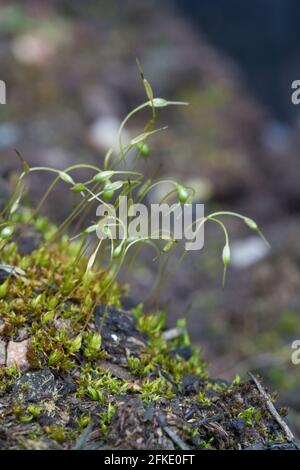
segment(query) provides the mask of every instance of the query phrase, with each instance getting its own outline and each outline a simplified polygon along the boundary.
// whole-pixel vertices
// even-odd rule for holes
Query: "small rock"
[[[23,370],[23,371],[28,369],[29,367],[29,363],[27,359],[28,344],[28,340],[23,340],[25,341],[19,342],[9,341],[7,348],[7,356],[6,363],[7,367],[17,366],[19,369]]]
[[[89,133],[89,137],[90,141],[96,148],[100,148],[104,150],[108,150],[112,146],[118,141],[118,134],[120,122],[117,118],[113,117],[105,117],[97,120],[91,127]],[[129,141],[129,137],[128,133],[125,129],[122,135],[123,135],[123,141],[124,145]]]
[[[1,366],[5,365],[6,361],[6,343],[4,341],[0,340],[0,366]]]
[[[24,256],[31,254],[35,250],[39,248],[42,242],[43,238],[41,232],[31,227],[24,226],[20,227],[20,231],[16,233],[16,241],[18,246],[18,250],[21,255]]]
[[[5,282],[5,281],[9,275],[7,272],[0,269],[0,285]]]
[[[4,149],[9,148],[17,144],[18,141],[20,136],[20,132],[18,127],[17,127],[12,123],[4,123],[0,125],[0,149]]]
[[[57,330],[61,330],[70,331],[72,327],[72,323],[70,319],[66,319],[62,318],[54,317],[54,325]]]
[[[125,368],[121,367],[116,364],[111,363],[108,361],[104,360],[100,362],[100,367],[105,370],[109,372],[116,377],[123,380],[129,381],[133,381],[133,378],[129,372]]]
[[[40,66],[44,65],[50,61],[54,57],[55,50],[53,46],[47,39],[40,35],[36,34],[24,34],[20,36],[19,35],[13,40],[12,45],[12,53],[16,60],[23,63],[27,64],[31,64]]]
[[[20,377],[16,382],[13,388],[13,394],[15,398],[33,402],[38,401],[42,399],[53,399],[58,395],[54,376],[49,369],[43,369],[45,370],[34,372],[28,372]]]
[[[191,347],[189,346],[178,346],[176,347],[170,351],[170,355],[175,358],[177,357],[175,356],[179,356],[187,361],[192,357],[193,352]]]
[[[23,328],[19,328],[17,338],[18,342],[23,341],[31,337],[32,333],[32,332],[31,328],[27,327],[21,327]]]
[[[101,332],[103,349],[111,356],[112,362],[127,366],[127,355],[133,355],[138,356],[145,347],[147,342],[146,337],[137,328],[136,321],[134,317],[131,313],[101,304],[102,305],[97,306],[94,313],[95,319],[95,328]],[[117,341],[112,340],[112,335],[117,336]]]
[[[233,428],[237,434],[241,434],[245,432],[247,425],[245,418],[235,418],[231,420],[231,424]]]
[[[252,236],[245,239],[232,242],[231,247],[231,260],[232,266],[242,269],[250,266],[265,258],[269,251],[269,249],[265,243],[257,236]]]

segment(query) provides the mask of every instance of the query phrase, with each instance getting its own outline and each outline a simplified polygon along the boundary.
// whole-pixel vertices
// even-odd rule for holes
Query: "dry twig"
[[[190,448],[186,445],[173,428],[170,427],[165,424],[165,419],[163,415],[159,416],[159,422],[163,430],[169,437],[174,443],[174,444],[178,446],[180,450],[190,450]]]
[[[251,378],[255,384],[258,390],[264,399],[266,403],[266,405],[268,409],[271,414],[281,427],[285,433],[286,437],[289,442],[292,442],[298,447],[296,440],[292,432],[286,423],[281,417],[277,411],[269,396],[266,392],[263,387],[255,376],[249,372],[248,373],[248,374]]]

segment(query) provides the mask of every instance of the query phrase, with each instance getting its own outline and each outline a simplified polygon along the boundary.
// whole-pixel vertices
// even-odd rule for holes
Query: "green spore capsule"
[[[229,265],[230,261],[230,248],[228,244],[226,244],[223,249],[222,256],[223,263],[226,268]]]
[[[113,258],[117,258],[121,255],[122,251],[122,245],[118,245],[113,251],[112,256]]]
[[[145,143],[140,143],[142,142],[135,144],[135,146],[141,156],[146,157],[148,157],[150,154],[150,150],[149,146]]]
[[[189,193],[187,189],[181,185],[177,185],[177,193],[178,199],[180,203],[184,204],[188,201],[189,197]]]
[[[94,174],[93,181],[96,182],[104,182],[108,181],[111,176],[113,176],[114,172],[110,171],[104,171],[100,172],[95,175]]]
[[[82,192],[86,189],[85,185],[81,183],[78,183],[74,185],[71,189],[73,192],[78,193]]]

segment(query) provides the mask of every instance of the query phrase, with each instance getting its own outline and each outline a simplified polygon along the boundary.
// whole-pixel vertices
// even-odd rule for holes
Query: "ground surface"
[[[150,357],[153,353],[152,347],[147,346],[147,336],[138,330],[133,315],[110,308],[101,330],[105,360],[94,361],[88,375],[83,373],[86,366],[83,358],[78,355],[76,366],[67,373],[61,373],[48,367],[19,374],[9,378],[7,387],[0,400],[0,445],[2,449],[44,449],[58,448],[95,449],[107,448],[118,449],[197,449],[294,448],[286,442],[281,428],[268,411],[265,403],[254,384],[250,382],[234,385],[221,381],[209,380],[203,372],[196,374],[183,372],[194,369],[185,358],[194,355],[190,347],[176,348],[171,343],[163,347],[166,364],[180,365],[181,370],[175,377],[165,365],[154,364],[149,373],[142,377],[128,368],[128,358]],[[94,320],[90,325],[94,330],[98,321]],[[94,386],[88,384],[83,392],[83,380]],[[156,339],[161,335],[156,333]]]
[[[191,346],[184,322],[179,323],[176,329],[166,330],[164,314],[144,314],[140,306],[129,312],[120,307],[117,287],[113,287],[116,307],[101,303],[92,308],[86,297],[102,298],[103,277],[95,277],[83,285],[72,288],[74,279],[79,276],[80,266],[74,267],[73,251],[67,239],[58,245],[45,247],[36,229],[27,230],[27,237],[23,229],[22,240],[4,247],[3,257],[15,266],[25,268],[21,278],[3,274],[0,284],[1,292],[0,309],[2,360],[0,371],[0,448],[5,449],[195,449],[258,449],[295,448],[294,443],[289,443],[279,422],[270,413],[265,399],[252,381],[240,383],[237,377],[234,383],[209,378],[199,352]],[[286,409],[278,409],[280,415],[286,415]]]

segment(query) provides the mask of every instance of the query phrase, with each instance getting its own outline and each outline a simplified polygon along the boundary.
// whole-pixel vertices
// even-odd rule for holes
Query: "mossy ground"
[[[9,449],[18,448],[81,448],[120,448],[157,449],[192,448],[240,449],[255,446],[280,445],[285,438],[278,424],[269,413],[254,384],[210,380],[197,350],[191,346],[183,321],[178,324],[181,334],[171,341],[165,336],[166,318],[163,313],[144,314],[142,308],[138,307],[129,312],[122,310],[121,300],[123,289],[115,283],[111,284],[109,275],[103,271],[85,277],[86,261],[77,257],[78,246],[65,237],[54,243],[48,243],[54,228],[44,219],[38,218],[30,229],[24,224],[13,242],[5,243],[1,251],[1,263],[18,267],[24,271],[24,275],[7,275],[0,280],[0,338],[6,345],[11,341],[28,341],[27,357],[28,363],[26,370],[4,365],[0,369],[0,447]]]

